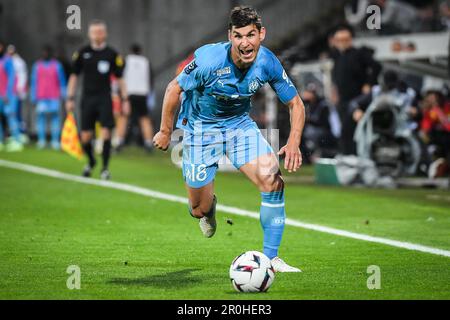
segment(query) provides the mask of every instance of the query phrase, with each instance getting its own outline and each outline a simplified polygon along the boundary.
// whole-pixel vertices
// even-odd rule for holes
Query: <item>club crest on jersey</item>
[[[217,70],[216,72],[216,76],[220,77],[220,76],[224,75],[229,74],[231,73],[231,69],[228,65],[228,67],[226,67],[222,69]]]
[[[198,67],[197,66],[195,60],[194,60],[191,62],[185,67],[184,72],[188,75],[194,70]]]
[[[251,93],[254,93],[259,89],[260,85],[258,81],[256,80],[254,80],[249,83],[248,91]]]

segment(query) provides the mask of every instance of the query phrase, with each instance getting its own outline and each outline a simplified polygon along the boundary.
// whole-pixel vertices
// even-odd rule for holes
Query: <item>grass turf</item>
[[[261,250],[262,234],[258,220],[219,213],[219,230],[212,239],[203,239],[195,220],[190,217],[184,205],[105,188],[64,181],[0,167],[0,299],[303,299],[450,299],[450,258],[442,257],[287,226],[279,254],[288,262],[303,269],[302,274],[277,274],[272,288],[265,294],[242,294],[234,292],[228,278],[228,267],[234,257],[245,250]],[[343,188],[288,183],[286,192],[287,212],[289,218],[397,240],[412,242],[450,250],[450,205],[448,192],[435,190],[386,190]],[[160,153],[149,156],[133,148],[113,158],[111,169],[114,181],[124,182],[178,195],[186,196],[180,170],[173,166],[168,155]],[[259,210],[259,192],[239,174],[219,173],[216,182],[216,192],[221,203],[255,211]],[[32,164],[79,175],[82,164],[61,153],[28,149],[24,152],[15,154],[0,153],[0,159]],[[66,285],[68,265],[78,265],[81,269],[81,290],[68,290]],[[381,290],[367,290],[368,265],[378,265],[381,270]],[[306,168],[297,175],[311,175],[311,168]],[[233,218],[233,226],[225,222],[226,218]]]

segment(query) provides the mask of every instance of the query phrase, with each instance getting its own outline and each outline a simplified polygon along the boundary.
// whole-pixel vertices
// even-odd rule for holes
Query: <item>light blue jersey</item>
[[[275,55],[265,47],[260,47],[257,57],[251,66],[245,70],[241,70],[236,67],[231,58],[231,43],[218,43],[201,47],[195,53],[194,59],[177,78],[178,83],[184,91],[181,110],[178,119],[177,126],[185,130],[183,142],[183,175],[186,182],[190,187],[199,188],[211,182],[214,178],[222,155],[226,155],[237,169],[263,155],[274,152],[271,147],[263,137],[255,122],[249,117],[249,111],[251,107],[251,98],[265,83],[269,83],[275,91],[282,102],[287,103],[297,95],[297,91]]]
[[[194,59],[177,78],[178,83],[184,91],[181,110],[178,118],[177,127],[193,132],[195,126],[201,125],[202,130],[236,128],[247,117],[251,106],[251,98],[265,83],[269,83],[283,103],[287,103],[297,95],[297,91],[276,56],[268,49],[261,46],[257,56],[250,68],[245,70],[238,69],[231,59],[231,42],[218,43],[206,45],[196,50]]]

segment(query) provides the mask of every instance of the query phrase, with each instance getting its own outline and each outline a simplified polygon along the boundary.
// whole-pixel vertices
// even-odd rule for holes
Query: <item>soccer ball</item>
[[[260,252],[256,251],[248,251],[235,258],[230,267],[229,274],[230,272],[230,278],[234,289],[240,292],[263,292],[267,291],[274,281],[275,273],[270,260],[267,256]]]

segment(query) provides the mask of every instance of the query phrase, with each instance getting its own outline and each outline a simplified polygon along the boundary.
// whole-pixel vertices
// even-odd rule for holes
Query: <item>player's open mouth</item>
[[[239,50],[242,57],[243,56],[245,58],[250,58],[253,54],[254,50],[252,49],[247,49],[245,50],[241,49]]]

